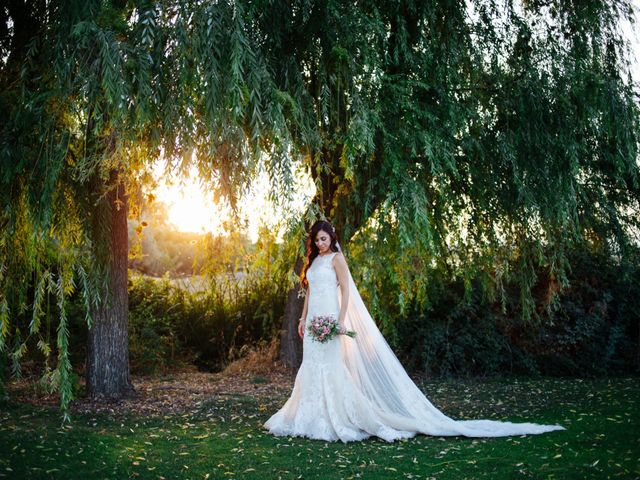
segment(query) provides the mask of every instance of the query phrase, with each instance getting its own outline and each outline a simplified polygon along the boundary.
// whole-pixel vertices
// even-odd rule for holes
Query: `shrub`
[[[284,307],[285,296],[277,282],[258,273],[249,272],[241,276],[222,274],[209,281],[204,290],[191,292],[173,284],[167,278],[155,279],[133,275],[130,287],[130,354],[132,371],[149,373],[186,363],[192,363],[204,370],[220,370],[229,362],[231,353],[240,350],[243,346],[256,344],[263,340],[269,340],[275,336]]]
[[[485,300],[479,283],[471,286],[471,292],[466,294],[462,282],[449,282],[435,295],[430,309],[426,311],[412,310],[396,322],[396,349],[408,367],[441,376],[454,375],[535,374],[576,376],[638,373],[638,329],[640,314],[640,265],[635,261],[617,262],[607,255],[590,251],[576,251],[571,254],[571,271],[568,288],[559,291],[553,302],[546,298],[540,303],[535,320],[526,323],[521,320],[518,289],[511,285],[506,288],[505,308],[497,301]],[[545,271],[540,271],[539,278],[545,278]]]

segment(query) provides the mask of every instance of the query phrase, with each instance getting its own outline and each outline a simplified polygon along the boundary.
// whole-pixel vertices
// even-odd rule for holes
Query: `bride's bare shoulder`
[[[332,262],[334,266],[345,266],[347,265],[345,257],[341,251],[335,253],[335,255],[333,255]]]

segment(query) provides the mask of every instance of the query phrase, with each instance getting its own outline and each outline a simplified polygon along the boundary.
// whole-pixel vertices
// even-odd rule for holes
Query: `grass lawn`
[[[72,424],[63,426],[57,408],[10,402],[0,408],[0,478],[67,479],[227,479],[236,478],[259,479],[419,478],[456,479],[472,478],[507,479],[532,478],[538,479],[640,478],[640,378],[614,379],[524,379],[427,382],[420,385],[434,403],[453,418],[482,418],[562,424],[568,430],[540,435],[489,439],[419,437],[394,443],[373,439],[358,443],[330,443],[299,438],[273,437],[262,430],[261,425],[285,400],[282,389],[267,390],[267,394],[215,394],[177,413],[150,415],[123,413],[73,413]]]

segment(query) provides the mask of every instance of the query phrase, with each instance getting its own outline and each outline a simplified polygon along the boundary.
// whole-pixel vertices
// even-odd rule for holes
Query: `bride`
[[[301,436],[329,441],[358,441],[374,436],[390,441],[421,434],[441,436],[493,437],[528,434],[535,434],[565,429],[558,425],[541,425],[530,423],[515,423],[485,420],[457,421],[448,417],[431,404],[409,377],[376,326],[361,299],[339,247],[334,228],[327,221],[318,221],[312,226],[307,243],[307,263],[302,273],[302,284],[306,289],[305,302],[297,333],[303,338],[303,360],[296,377],[292,393],[282,408],[263,425],[270,433],[280,436]],[[356,331],[355,339],[342,335],[323,343],[313,340],[305,327],[312,318],[319,315],[336,317],[342,329]]]

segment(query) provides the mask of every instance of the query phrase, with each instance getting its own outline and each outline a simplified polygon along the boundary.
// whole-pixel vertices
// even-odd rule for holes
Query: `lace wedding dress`
[[[530,423],[515,423],[485,420],[457,421],[448,417],[431,404],[409,377],[376,326],[363,303],[352,278],[349,273],[349,297],[345,325],[347,329],[357,331],[357,336],[352,338],[342,335],[325,343],[314,341],[306,330],[303,342],[303,360],[296,377],[292,394],[283,407],[264,424],[270,433],[280,436],[301,436],[329,441],[356,441],[375,436],[391,441],[420,434],[439,436],[493,437],[528,434],[537,434],[565,428],[558,425],[542,425]],[[307,322],[315,315],[333,315],[338,318],[341,297],[336,274],[332,264],[334,253],[316,257],[307,272],[309,291]]]

